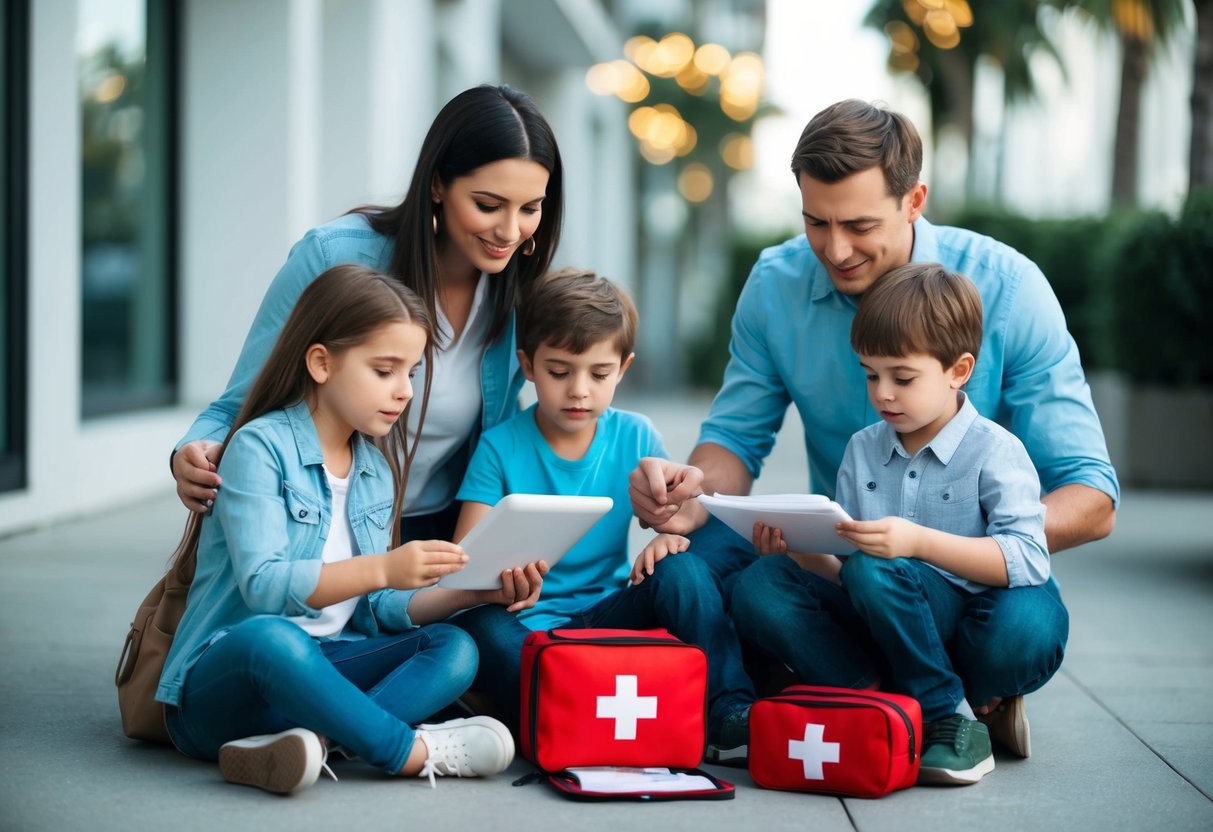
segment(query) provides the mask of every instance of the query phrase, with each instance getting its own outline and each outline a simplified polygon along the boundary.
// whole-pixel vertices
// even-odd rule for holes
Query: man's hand
[[[703,475],[699,468],[655,457],[645,457],[629,476],[629,494],[634,512],[643,527],[674,533],[689,532],[703,523],[698,511],[698,502],[692,499],[700,494]]]

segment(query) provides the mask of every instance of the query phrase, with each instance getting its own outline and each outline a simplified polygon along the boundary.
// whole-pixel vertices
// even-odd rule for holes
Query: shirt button
[[[917,472],[915,471],[910,471],[908,475],[910,479],[915,479],[917,476]]]
[[[300,509],[298,513],[299,518],[305,518],[308,514],[307,510],[303,509]]]
[[[946,493],[945,492],[942,496],[942,500],[946,501],[950,499],[950,494]]]
[[[915,515],[915,511],[911,510],[908,512],[908,516],[912,517]]]
[[[875,490],[877,484],[873,481],[866,482],[866,488],[870,491]]]

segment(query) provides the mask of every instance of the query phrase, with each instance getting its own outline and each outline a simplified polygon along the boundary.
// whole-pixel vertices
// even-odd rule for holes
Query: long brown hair
[[[335,354],[359,345],[386,323],[401,322],[417,325],[427,333],[423,361],[432,366],[433,328],[427,310],[415,293],[397,281],[362,265],[341,264],[324,271],[301,293],[270,354],[256,378],[229,433],[229,439],[245,424],[263,415],[312,398],[316,385],[306,367],[306,353],[310,346],[319,343]],[[417,447],[416,439],[409,448],[406,432],[411,400],[388,434],[373,441],[387,459],[395,487],[393,517],[401,516],[409,468]],[[191,512],[172,562],[196,555],[204,516]],[[393,522],[392,547],[399,544],[399,522]],[[227,444],[223,445],[216,463],[221,459]]]
[[[504,331],[517,301],[550,266],[561,232],[563,208],[563,178],[561,157],[552,129],[529,96],[507,86],[480,85],[452,97],[435,118],[423,142],[408,191],[400,204],[393,207],[363,206],[351,212],[364,215],[372,229],[393,239],[394,249],[388,270],[421,297],[432,320],[436,320],[437,283],[435,209],[430,193],[436,180],[446,185],[487,164],[506,159],[520,159],[538,162],[549,172],[541,219],[533,238],[536,247],[530,256],[517,250],[501,273],[488,283],[487,296],[492,317],[484,343],[494,342]]]

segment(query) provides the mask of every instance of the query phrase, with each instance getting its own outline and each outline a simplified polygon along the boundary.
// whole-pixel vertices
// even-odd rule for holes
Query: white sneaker
[[[416,738],[426,744],[428,756],[418,776],[429,777],[431,788],[436,788],[435,776],[481,777],[494,775],[508,767],[514,756],[514,744],[512,736],[504,724],[493,718],[485,716],[476,716],[468,718],[459,718],[436,724],[425,724],[418,726]]]
[[[224,779],[230,782],[254,786],[273,793],[286,794],[311,786],[317,779],[326,759],[324,744],[316,733],[302,728],[293,728],[277,734],[252,736],[224,744],[219,751],[219,766]]]

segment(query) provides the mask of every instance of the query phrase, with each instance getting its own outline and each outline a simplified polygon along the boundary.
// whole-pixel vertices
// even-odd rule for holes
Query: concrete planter
[[[1116,468],[1122,487],[1213,488],[1213,388],[1173,388],[1129,383],[1118,374],[1099,371],[1091,374],[1089,380],[1095,405],[1103,425],[1112,461]]]

